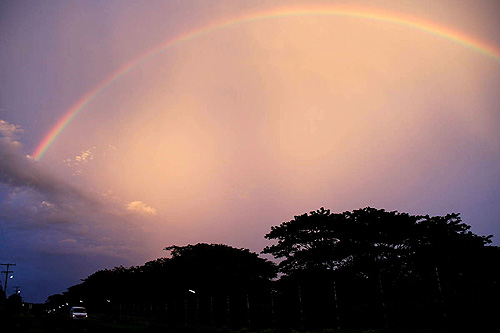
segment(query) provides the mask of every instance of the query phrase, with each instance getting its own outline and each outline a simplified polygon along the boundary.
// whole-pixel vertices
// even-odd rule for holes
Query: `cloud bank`
[[[141,239],[140,229],[136,225],[141,221],[133,218],[138,214],[131,214],[130,210],[141,214],[157,214],[154,209],[139,201],[132,202],[124,209],[124,204],[117,201],[116,197],[112,197],[93,193],[73,184],[50,172],[44,164],[36,161],[24,152],[24,148],[18,138],[24,133],[21,127],[0,119],[0,244],[0,258],[17,262],[16,272],[27,280],[16,282],[26,286],[24,290],[38,286],[38,290],[31,290],[32,294],[38,293],[46,295],[64,290],[42,290],[54,285],[47,271],[50,267],[36,263],[50,259],[51,262],[66,262],[67,266],[61,266],[57,272],[61,288],[68,287],[95,270],[105,268],[111,263],[127,265],[135,258],[140,257]],[[78,268],[67,269],[76,262],[93,262]],[[88,159],[90,154],[84,154],[82,159]],[[28,279],[38,277],[36,282]]]

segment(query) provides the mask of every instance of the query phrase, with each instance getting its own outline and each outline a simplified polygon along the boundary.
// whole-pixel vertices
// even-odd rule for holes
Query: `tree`
[[[307,286],[310,295],[316,295],[313,303],[317,309],[325,306],[318,295],[336,280],[340,298],[344,300],[344,316],[351,312],[355,321],[363,313],[367,315],[389,311],[385,307],[393,308],[393,318],[403,321],[418,318],[421,324],[426,320],[437,322],[445,317],[463,323],[463,318],[480,321],[486,314],[499,307],[492,301],[499,296],[500,270],[497,263],[500,259],[500,248],[490,245],[492,236],[480,236],[470,232],[470,226],[462,222],[459,214],[448,214],[444,216],[417,216],[368,207],[350,212],[331,213],[323,208],[319,210],[297,216],[292,220],[273,227],[265,238],[278,241],[274,245],[266,247],[263,252],[282,260],[279,265],[279,269],[291,283]]]
[[[288,222],[284,222],[280,225],[271,227],[271,232],[266,235],[266,239],[277,239],[277,244],[264,248],[263,253],[271,254],[278,259],[282,259],[278,268],[285,274],[291,274],[306,270],[335,270],[346,269],[357,270],[362,275],[384,266],[386,269],[402,263],[402,258],[408,255],[412,228],[421,217],[411,216],[405,213],[389,212],[368,207],[351,212],[337,213],[331,213],[323,208],[296,217]]]
[[[257,310],[257,303],[261,294],[269,295],[271,281],[276,275],[276,268],[274,263],[246,249],[239,249],[227,245],[199,243],[195,245],[179,246],[169,246],[164,249],[170,252],[170,257],[159,258],[141,265],[128,268],[118,267],[97,271],[85,279],[80,284],[70,287],[63,297],[65,301],[74,305],[80,301],[94,313],[107,313],[113,315],[120,313],[167,316],[171,324],[182,324],[198,322],[227,324],[229,302],[232,323],[244,323],[248,316],[249,295],[252,295],[251,303]],[[51,302],[61,301],[52,296]]]
[[[16,293],[11,295],[7,298],[6,305],[7,311],[11,313],[12,314],[17,314],[21,312],[22,310],[23,303],[22,298],[18,293]]]
[[[260,257],[255,253],[251,252],[247,249],[239,249],[223,244],[208,244],[200,243],[195,245],[179,246],[169,246],[164,249],[171,252],[171,257],[168,261],[168,270],[175,273],[173,276],[177,284],[192,285],[191,289],[197,288],[203,290],[216,290],[241,289],[253,287],[266,283],[276,276],[276,271],[274,263]]]
[[[4,303],[6,299],[6,295],[5,292],[4,292],[2,287],[0,285],[0,305]]]

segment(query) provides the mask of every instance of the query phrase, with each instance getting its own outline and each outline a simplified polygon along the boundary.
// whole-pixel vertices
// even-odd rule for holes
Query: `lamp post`
[[[188,299],[186,298],[184,302],[185,314],[185,324],[187,327],[188,323]],[[199,307],[198,298],[199,297],[195,296],[195,321],[198,321],[198,313]],[[187,289],[190,294],[196,295],[196,291],[191,289]]]

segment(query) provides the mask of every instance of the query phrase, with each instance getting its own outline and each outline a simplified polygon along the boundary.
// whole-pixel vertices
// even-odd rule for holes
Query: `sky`
[[[136,265],[167,255],[163,247],[200,243],[221,243],[258,252],[271,243],[263,238],[272,226],[323,206],[336,212],[368,207],[418,214],[443,215],[456,211],[477,235],[493,235],[493,244],[499,245],[500,181],[500,6],[497,0],[459,1],[251,1],[6,1],[0,4],[0,263],[16,263],[6,292],[10,295],[18,285],[25,302],[44,302],[48,295],[62,292],[99,269]]]

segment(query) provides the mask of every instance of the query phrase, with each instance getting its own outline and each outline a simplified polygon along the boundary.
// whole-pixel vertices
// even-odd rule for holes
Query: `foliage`
[[[413,216],[406,213],[392,212],[368,207],[351,212],[331,213],[323,208],[299,216],[295,216],[293,220],[271,227],[271,231],[264,237],[277,240],[277,244],[265,248],[263,252],[282,260],[279,265],[280,270],[286,274],[307,270],[350,270],[365,275],[378,271],[411,273],[414,268],[412,264],[423,264],[438,265],[451,258],[449,254],[480,248],[489,243],[491,236],[478,236],[469,231],[470,227],[461,221],[459,214],[433,217],[425,216]]]
[[[124,322],[158,323],[175,331],[194,330],[250,331],[273,327],[277,332],[290,332],[294,329],[317,331],[351,328],[359,331],[387,327],[402,331],[434,328],[438,331],[458,328],[473,331],[487,331],[496,325],[492,319],[500,309],[496,303],[500,295],[500,248],[490,245],[492,236],[479,236],[470,231],[470,226],[462,222],[459,213],[442,216],[414,215],[368,207],[350,212],[334,213],[322,208],[272,227],[266,238],[277,242],[263,249],[263,253],[272,254],[279,262],[278,266],[246,249],[240,249],[222,244],[202,244],[165,247],[170,256],[150,261],[141,266],[119,267],[97,271],[61,295],[51,295],[46,302],[48,308],[57,309],[59,304],[84,305],[93,313],[99,313]],[[281,274],[280,279],[275,281],[278,268]],[[68,310],[62,306],[62,314]]]
[[[5,292],[4,292],[2,287],[0,285],[0,308],[3,307],[4,304],[6,300],[6,296]]]
[[[330,292],[330,299],[342,299],[343,321],[360,322],[359,317],[365,318],[365,324],[386,325],[389,319],[402,325],[420,318],[419,324],[442,324],[443,318],[451,319],[467,318],[469,323],[478,322],[498,307],[493,300],[500,295],[500,269],[498,265],[500,258],[500,248],[490,245],[492,236],[480,236],[470,232],[470,226],[462,222],[459,214],[448,214],[444,216],[417,216],[368,207],[350,212],[334,213],[324,209],[297,216],[292,220],[273,226],[265,238],[278,241],[273,245],[267,247],[262,251],[280,260],[279,269],[285,275],[281,280],[282,288],[296,294],[300,285],[303,301],[311,313],[306,315],[318,322],[326,316],[325,308],[332,309],[324,296],[325,290]],[[334,282],[336,286],[336,294],[332,293]],[[392,311],[392,318],[387,314]]]
[[[170,251],[172,256],[169,260],[169,268],[179,273],[176,277],[176,283],[185,285],[202,292],[217,291],[221,292],[230,288],[243,289],[247,289],[253,286],[259,286],[264,282],[269,281],[276,276],[276,271],[273,263],[265,259],[259,258],[257,254],[251,252],[247,249],[238,249],[222,244],[198,244],[194,245],[188,245],[183,247],[175,246],[166,247],[165,250]],[[154,265],[155,262],[146,264]]]
[[[16,293],[9,296],[6,301],[6,310],[11,314],[16,314],[21,313],[23,304],[22,297],[17,293]]]
[[[198,315],[200,308],[210,308],[214,318],[223,321],[226,316],[228,299],[234,304],[238,296],[238,304],[244,304],[245,295],[252,294],[252,302],[256,303],[262,290],[269,289],[270,282],[276,275],[275,264],[246,249],[239,249],[223,244],[201,244],[181,246],[169,246],[164,249],[171,252],[171,256],[150,261],[141,266],[126,267],[117,267],[98,271],[86,278],[80,284],[70,287],[64,295],[54,295],[49,298],[47,302],[66,303],[73,305],[84,305],[92,311],[107,313],[163,313],[168,309],[177,322],[181,323],[195,316],[201,320]],[[231,305],[234,319],[238,311],[240,317],[244,317],[244,310]]]

